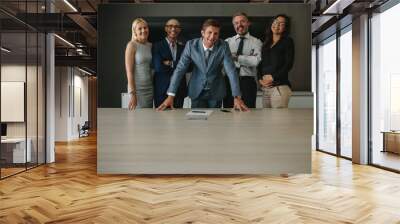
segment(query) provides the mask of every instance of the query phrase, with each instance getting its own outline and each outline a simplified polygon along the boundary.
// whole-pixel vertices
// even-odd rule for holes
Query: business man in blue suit
[[[178,42],[178,37],[181,31],[181,27],[179,21],[175,19],[171,19],[166,22],[165,27],[166,37],[162,40],[158,42],[153,44],[152,51],[152,59],[155,71],[154,76],[154,102],[156,108],[160,106],[163,101],[167,98],[167,90],[170,84],[170,80],[182,53],[184,46],[182,43]],[[174,99],[174,107],[179,108],[183,108],[184,99],[187,94],[187,89],[186,80],[184,77],[181,81],[177,91],[176,97]]]
[[[220,26],[216,20],[208,19],[203,24],[201,32],[203,38],[198,38],[188,41],[182,54],[179,62],[172,76],[170,85],[167,91],[168,97],[156,110],[163,110],[169,107],[173,108],[173,102],[180,82],[191,64],[194,66],[188,87],[188,95],[191,99],[192,103],[192,108],[217,108],[221,107],[222,101],[226,93],[225,81],[221,71],[223,67],[228,75],[231,86],[232,94],[234,97],[234,108],[243,111],[247,111],[248,109],[241,99],[238,77],[228,44],[219,38]]]

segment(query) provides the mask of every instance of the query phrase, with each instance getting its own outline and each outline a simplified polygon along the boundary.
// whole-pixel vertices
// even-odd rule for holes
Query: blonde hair
[[[142,18],[136,18],[132,23],[132,41],[136,41],[137,37],[135,31],[136,26],[140,23],[142,23],[146,25],[148,28],[148,23]]]

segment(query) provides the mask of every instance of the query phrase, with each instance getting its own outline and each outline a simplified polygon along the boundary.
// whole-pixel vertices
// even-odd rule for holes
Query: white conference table
[[[270,174],[293,173],[311,173],[311,140],[313,124],[313,109],[257,109],[250,112],[239,112],[225,113],[216,108],[207,120],[189,120],[184,116],[190,109],[180,109],[169,111],[158,112],[152,109],[138,109],[134,111],[118,108],[99,108],[98,112],[97,169],[99,174]]]

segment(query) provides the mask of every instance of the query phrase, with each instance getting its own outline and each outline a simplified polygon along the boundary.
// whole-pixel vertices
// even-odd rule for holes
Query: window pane
[[[340,109],[341,131],[341,155],[347,157],[352,158],[352,34],[351,30],[341,35],[340,40],[340,70],[341,68],[340,77]]]
[[[332,153],[336,153],[336,41],[334,36],[332,41],[322,45],[318,49],[318,63],[319,67],[318,72],[318,139],[318,149]]]
[[[372,93],[371,106],[372,124],[372,162],[376,164],[394,169],[400,170],[400,155],[395,153],[400,153],[400,133],[388,133],[384,136],[383,132],[400,131],[400,107],[399,103],[400,89],[400,66],[399,59],[400,46],[398,41],[400,37],[400,31],[396,28],[400,19],[400,3],[392,8],[380,14],[375,15],[372,19],[372,75],[371,79]]]

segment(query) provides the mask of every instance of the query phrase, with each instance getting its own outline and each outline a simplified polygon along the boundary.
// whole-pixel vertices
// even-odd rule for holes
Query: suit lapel
[[[207,68],[205,60],[204,48],[203,47],[202,41],[201,37],[198,41],[198,45],[197,43],[198,46],[197,46],[201,61],[202,65],[202,68],[205,73],[207,70]]]
[[[215,60],[214,59],[216,56],[218,52],[217,52],[219,48],[219,41],[217,41],[214,45],[213,49],[210,54],[208,61],[209,63],[207,65],[207,72],[214,63]]]
[[[161,43],[163,43],[163,47],[166,52],[168,52],[168,54],[169,58],[173,59],[171,50],[168,43],[166,39],[164,38],[163,42]]]
[[[176,58],[179,59],[183,51],[185,46],[181,44],[178,44],[177,42],[177,54]]]

